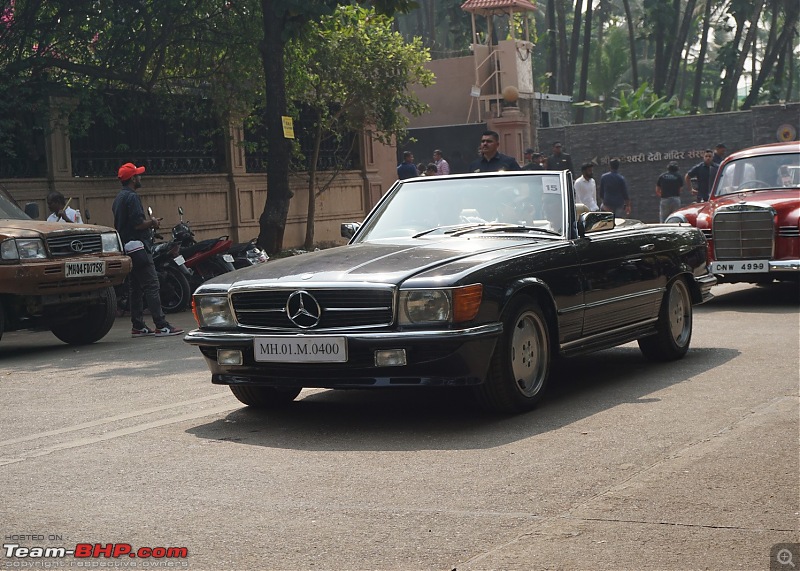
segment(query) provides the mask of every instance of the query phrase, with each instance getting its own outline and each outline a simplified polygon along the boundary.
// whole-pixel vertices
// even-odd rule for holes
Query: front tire
[[[244,404],[254,408],[263,409],[273,409],[286,406],[294,400],[299,394],[301,390],[300,388],[285,388],[239,385],[229,385],[230,390],[237,399]]]
[[[189,307],[191,296],[191,288],[186,278],[183,273],[179,268],[172,265],[166,265],[159,273],[159,292],[162,309],[166,314],[177,313],[182,311]]]
[[[116,295],[113,287],[108,287],[102,292],[100,300],[88,307],[85,315],[79,318],[53,325],[52,332],[58,339],[71,345],[85,345],[93,343],[101,339],[110,331],[116,317],[117,305]]]
[[[676,278],[669,286],[660,308],[656,334],[638,340],[639,347],[644,356],[649,360],[662,362],[680,359],[687,353],[690,343],[692,331],[692,304],[691,297],[685,282],[682,278]]]
[[[474,389],[480,404],[491,411],[502,413],[516,413],[528,411],[535,407],[543,397],[549,378],[552,356],[550,331],[545,313],[534,299],[523,295],[512,300],[505,312],[504,322],[504,331],[495,348],[485,382]]]

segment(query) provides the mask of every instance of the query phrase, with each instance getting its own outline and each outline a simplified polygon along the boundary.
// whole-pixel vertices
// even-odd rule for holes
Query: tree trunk
[[[267,132],[267,141],[269,152],[269,160],[267,166],[267,197],[264,210],[259,219],[260,233],[257,242],[268,254],[273,255],[282,251],[284,232],[292,194],[289,187],[289,166],[291,158],[291,146],[289,140],[285,138],[283,133],[282,116],[286,114],[285,74],[283,62],[285,42],[282,38],[283,30],[283,23],[274,13],[273,4],[282,0],[261,0],[263,18],[264,38],[260,46],[261,56],[266,80],[265,91],[266,98],[264,120]]]
[[[768,77],[773,71],[773,67],[777,59],[778,55],[782,50],[787,49],[787,44],[793,39],[800,12],[800,6],[793,2],[786,3],[786,15],[782,30],[776,42],[774,49],[765,54],[758,77],[754,81],[750,92],[742,105],[742,110],[750,109],[757,101],[758,93]]]
[[[739,80],[744,69],[747,57],[751,50],[754,42],[758,28],[758,24],[765,0],[759,0],[754,5],[749,19],[750,23],[744,42],[734,63],[733,67],[729,69],[730,75],[726,73],[725,81],[717,106],[718,110],[725,111],[731,110],[737,95]]]
[[[625,11],[628,30],[632,80],[632,84],[634,91],[638,89],[639,85],[638,74],[638,62],[635,37],[635,29],[630,6],[629,0],[623,0],[624,9]]]
[[[586,101],[588,81],[588,75],[590,62],[592,19],[592,2],[590,1],[587,6],[584,28],[584,35],[582,55],[581,73],[580,78],[578,101]],[[584,120],[584,116],[585,108],[581,106],[577,108],[576,123],[582,124]]]
[[[547,31],[548,35],[547,40],[548,51],[547,66],[547,71],[550,75],[549,79],[548,92],[554,94],[558,94],[558,64],[557,43],[556,20],[555,0],[547,0]]]
[[[315,216],[316,206],[317,166],[319,158],[323,129],[319,115],[317,119],[311,160],[308,166],[308,198],[307,213],[306,232],[304,244],[304,249],[308,251],[312,250],[314,246]]]
[[[568,59],[568,55],[566,25],[566,18],[564,4],[565,0],[556,0],[556,6],[558,49],[559,56],[558,61],[558,93],[563,94],[567,93],[568,77],[567,79]]]
[[[672,51],[668,68],[668,74],[665,87],[667,97],[675,96],[676,90],[677,78],[680,70],[681,64],[686,59],[682,57],[683,49],[687,42],[691,21],[692,23],[696,0],[687,0],[684,12],[680,27],[672,45]]]
[[[573,25],[568,62],[568,68],[566,73],[567,77],[567,95],[574,95],[575,77],[575,73],[577,65],[577,60],[579,52],[583,0],[576,0],[573,19]]]
[[[700,48],[695,73],[693,91],[691,103],[691,113],[695,114],[699,111],[700,99],[702,92],[702,84],[704,65],[706,55],[708,47],[708,33],[710,28],[711,12],[711,8],[712,0],[706,0],[701,37],[699,38]]]

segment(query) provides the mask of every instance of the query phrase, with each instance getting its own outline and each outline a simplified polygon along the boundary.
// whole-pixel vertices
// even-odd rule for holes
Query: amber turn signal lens
[[[200,319],[198,314],[198,310],[196,302],[194,296],[192,296],[191,305],[191,310],[196,322],[197,322],[198,326],[201,326]]]
[[[482,299],[482,284],[473,284],[475,285],[466,286],[455,289],[452,293],[453,297],[453,322],[463,322],[471,320],[477,315]]]

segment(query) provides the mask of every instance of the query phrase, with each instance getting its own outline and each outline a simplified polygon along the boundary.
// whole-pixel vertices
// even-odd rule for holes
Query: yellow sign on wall
[[[294,139],[295,137],[293,127],[293,121],[291,117],[287,116],[282,116],[282,123],[283,127],[284,137],[290,139]]]

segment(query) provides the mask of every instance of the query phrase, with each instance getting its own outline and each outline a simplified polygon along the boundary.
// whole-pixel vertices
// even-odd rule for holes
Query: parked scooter
[[[194,234],[188,222],[183,220],[183,210],[180,206],[178,210],[180,218],[179,223],[174,226],[172,230],[173,240],[180,245],[180,254],[185,258],[185,264],[192,272],[189,281],[192,292],[201,284],[211,278],[234,270],[234,258],[228,251],[233,244],[227,235],[198,242],[194,239]]]
[[[228,250],[234,259],[233,264],[236,269],[244,268],[260,264],[269,260],[268,254],[256,245],[256,238],[252,238],[249,242],[243,243],[235,244]]]
[[[176,313],[184,310],[190,306],[192,290],[189,283],[191,272],[186,266],[180,252],[180,242],[173,240],[158,242],[154,244],[152,253],[155,267],[159,280],[159,291],[162,310],[166,313]],[[123,313],[130,310],[130,285],[128,276],[123,283],[116,287],[117,301],[118,310]],[[153,232],[153,238],[164,239],[161,235]],[[152,217],[152,208],[148,207],[148,213]]]

